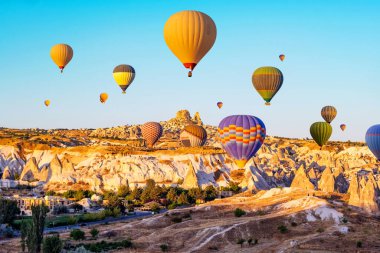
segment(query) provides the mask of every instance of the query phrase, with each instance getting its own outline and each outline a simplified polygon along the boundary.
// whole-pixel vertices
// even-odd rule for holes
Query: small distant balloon
[[[337,111],[335,107],[333,106],[324,106],[321,111],[321,115],[323,118],[327,123],[331,123],[333,121],[337,114]]]
[[[44,103],[47,108],[50,104],[50,100],[45,100]]]
[[[100,96],[100,101],[101,103],[105,103],[106,102],[108,98],[108,94],[106,93],[101,93]]]
[[[132,66],[124,64],[123,64],[115,67],[113,71],[113,76],[115,81],[119,86],[121,89],[123,94],[125,94],[127,89],[131,84],[133,81],[135,77],[135,70]]]
[[[285,57],[284,53],[283,55],[282,53],[280,56],[279,54],[279,59],[282,61],[284,61]]]
[[[346,127],[346,125],[345,124],[341,124],[340,127],[342,131],[345,131]]]
[[[63,70],[66,66],[71,60],[73,56],[73,50],[69,45],[65,44],[59,44],[55,45],[51,48],[50,55],[54,63],[58,66],[61,71],[62,74]]]
[[[266,66],[268,67],[261,67],[255,70],[252,76],[252,83],[254,87],[263,99],[266,101],[265,105],[270,105],[270,102],[272,99],[280,89],[283,83],[283,76],[282,72],[278,69],[274,67]]]
[[[219,109],[221,109],[223,105],[223,102],[217,102],[217,105]]]

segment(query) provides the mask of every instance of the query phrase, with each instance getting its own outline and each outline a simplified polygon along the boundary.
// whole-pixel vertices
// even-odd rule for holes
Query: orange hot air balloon
[[[284,61],[285,57],[284,53],[283,55],[282,53],[280,56],[279,54],[279,59],[282,61]]]
[[[73,50],[69,45],[65,44],[57,44],[51,48],[50,55],[55,64],[61,69],[61,72],[62,74],[63,70],[65,67],[71,60],[73,56]]]
[[[219,109],[221,109],[223,105],[223,102],[218,102],[217,105]]]
[[[100,101],[101,103],[105,103],[106,102],[108,98],[108,94],[106,93],[101,93],[100,96]]]
[[[47,108],[50,104],[50,100],[45,100],[44,103]]]
[[[195,67],[213,46],[216,39],[217,31],[214,21],[207,15],[198,11],[183,11],[173,14],[167,21],[164,27],[164,38],[168,47],[173,53],[183,64],[186,68],[190,69],[188,76],[192,77],[192,72]]]

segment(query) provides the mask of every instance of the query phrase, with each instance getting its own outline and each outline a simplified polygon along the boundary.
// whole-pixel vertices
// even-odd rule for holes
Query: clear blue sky
[[[323,105],[334,105],[338,110],[338,117],[333,121],[334,132],[332,140],[363,140],[367,127],[380,122],[379,78],[380,64],[380,1],[352,1],[346,0],[306,1],[205,0],[199,1],[176,0],[68,1],[34,1],[0,0],[0,99],[1,115],[0,126],[19,128],[92,128],[141,123],[170,119],[178,109],[187,109],[192,113],[199,111],[204,122],[217,125],[223,117],[233,114],[250,114],[260,117],[266,124],[268,134],[291,137],[308,137],[310,123],[321,121],[320,110]],[[218,33],[215,45],[197,67],[192,78],[187,78],[187,72],[167,47],[163,38],[163,26],[171,14],[186,9],[200,10],[211,16],[217,25]],[[255,68],[267,65],[277,66],[283,71],[285,80],[282,88],[272,101],[272,105],[268,107],[252,87],[251,76]],[[122,95],[112,76],[113,67],[121,63],[131,64],[136,70],[136,79],[127,91],[127,95]],[[69,43],[74,49],[74,57],[62,75],[50,59],[50,47],[58,43]],[[107,92],[110,97],[106,104],[99,104],[99,92]],[[347,123],[347,129],[343,134],[339,128],[340,123]],[[216,106],[216,101],[224,101],[224,107],[220,111]],[[285,62],[280,62],[277,56],[283,52],[286,56]],[[43,102],[47,98],[51,100],[51,106],[45,109]]]

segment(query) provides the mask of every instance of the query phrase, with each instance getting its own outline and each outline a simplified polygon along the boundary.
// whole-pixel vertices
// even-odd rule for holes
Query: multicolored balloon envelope
[[[114,67],[113,74],[114,79],[119,86],[122,90],[123,92],[121,93],[125,94],[127,89],[133,81],[135,77],[135,70],[132,66],[124,64]]]
[[[331,106],[324,106],[321,111],[321,115],[323,118],[327,123],[331,123],[333,121],[337,114],[337,111],[335,107]]]
[[[257,69],[253,72],[252,78],[252,82],[254,87],[260,95],[266,102],[266,105],[270,105],[270,102],[277,92],[278,92],[282,85],[283,81],[283,76],[282,72],[278,69],[274,67],[261,67]]]
[[[217,102],[217,105],[219,109],[221,109],[223,105],[223,102]]]
[[[145,139],[148,146],[149,147],[151,148],[159,139],[162,135],[163,131],[162,125],[157,122],[147,122],[141,126],[141,130],[143,138]]]
[[[341,124],[340,127],[342,131],[345,131],[346,127],[346,124]]]
[[[190,69],[188,76],[192,77],[192,72],[195,67],[212,47],[216,39],[217,32],[215,22],[207,15],[198,11],[183,11],[173,14],[167,21],[164,27],[164,38],[167,45],[172,52],[183,64],[185,68]]]
[[[315,142],[322,148],[323,145],[325,145],[331,136],[333,130],[330,124],[325,122],[314,122],[310,127],[310,133]]]
[[[365,136],[365,140],[369,148],[374,155],[379,161],[380,159],[380,124],[378,124],[370,127],[367,131]]]
[[[264,142],[266,135],[266,129],[264,124],[261,119],[250,115],[233,115],[225,118],[221,121],[218,128],[219,138],[225,151],[232,157],[239,168],[243,168],[249,159],[253,157],[260,148]]]
[[[73,50],[69,45],[65,44],[58,44],[56,45],[55,45],[51,48],[50,55],[54,63],[61,69],[61,74],[63,71],[63,70],[65,67],[71,60],[73,56]]]
[[[108,98],[108,94],[106,93],[101,93],[100,96],[100,101],[101,103],[105,103],[106,102]]]
[[[180,140],[182,144],[186,147],[196,147],[203,146],[205,143],[207,139],[207,133],[205,129],[201,126],[195,125],[187,125],[183,130],[180,135]]]

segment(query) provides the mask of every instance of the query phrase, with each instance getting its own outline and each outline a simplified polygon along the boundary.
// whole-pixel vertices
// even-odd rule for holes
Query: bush
[[[172,220],[171,221],[175,223],[179,223],[182,222],[182,217],[174,217],[170,219]]]
[[[94,238],[96,238],[99,233],[99,232],[96,228],[92,228],[90,232],[91,236]]]
[[[167,252],[168,250],[168,245],[166,244],[162,244],[161,243],[160,248],[162,252]]]
[[[317,232],[320,233],[324,232],[326,230],[322,227],[321,227],[317,229]]]
[[[172,204],[168,205],[168,208],[169,210],[174,209],[178,206],[177,205],[176,203],[170,203]]]
[[[284,225],[280,225],[282,226],[278,226],[278,230],[282,233],[284,233],[288,232],[288,228]]]
[[[295,222],[291,222],[291,226],[294,227],[296,227],[298,224]]]
[[[358,248],[362,248],[362,242],[361,241],[357,241],[356,246]]]
[[[108,231],[105,235],[109,240],[111,237],[115,237],[117,235],[116,231]]]
[[[75,240],[84,240],[85,238],[85,232],[79,229],[75,229],[70,232],[70,237],[74,239]]]
[[[240,244],[241,246],[242,248],[245,241],[244,239],[240,238],[237,242],[237,244]]]
[[[243,210],[239,208],[236,208],[234,212],[235,217],[240,217],[246,214],[247,213]]]
[[[59,234],[52,236],[48,236],[44,238],[42,247],[43,253],[60,253],[62,249],[63,245],[63,244],[59,237]]]
[[[125,240],[113,242],[107,242],[103,240],[104,241],[94,243],[86,244],[81,244],[80,247],[84,247],[85,249],[90,251],[93,252],[105,252],[116,249],[125,248],[131,248],[133,244],[132,243],[130,240]]]

